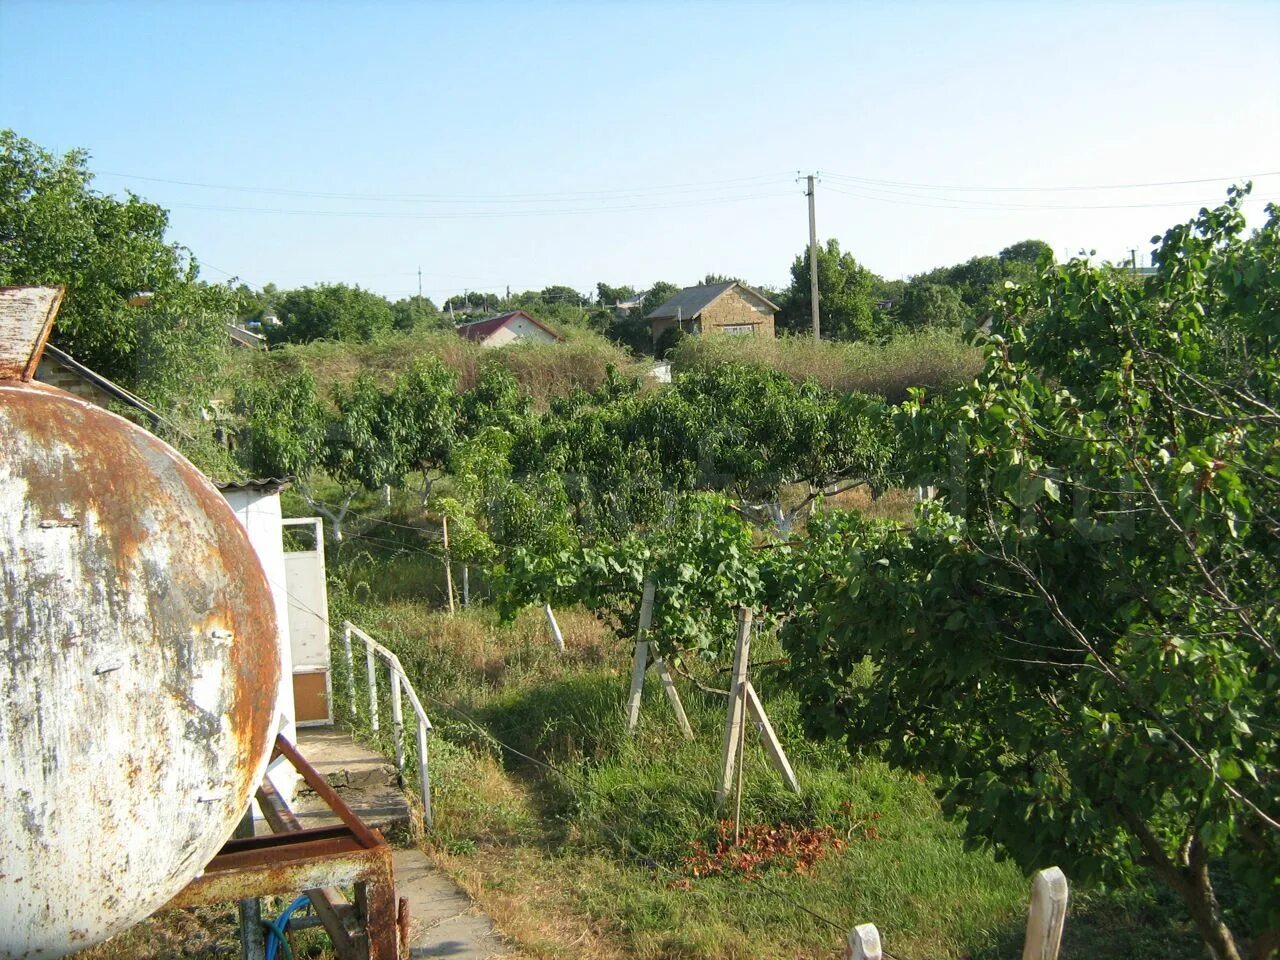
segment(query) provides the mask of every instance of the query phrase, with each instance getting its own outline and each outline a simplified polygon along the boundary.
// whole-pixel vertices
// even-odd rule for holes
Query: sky
[[[1037,237],[1064,256],[1093,249],[1101,259],[1148,258],[1151,237],[1223,197],[1229,183],[1253,175],[1250,222],[1261,222],[1264,200],[1280,200],[1280,2],[1228,3],[779,3],[693,2],[465,3],[81,2],[0,0],[0,124],[54,152],[86,148],[99,191],[132,191],[171,210],[171,239],[192,249],[206,279],[292,287],[321,282],[354,282],[396,299],[422,291],[438,302],[465,289],[498,292],[567,284],[589,292],[599,281],[642,288],[659,279],[689,285],[714,272],[781,287],[808,238],[807,204],[798,174],[816,173],[817,231],[887,278],[904,277]]]

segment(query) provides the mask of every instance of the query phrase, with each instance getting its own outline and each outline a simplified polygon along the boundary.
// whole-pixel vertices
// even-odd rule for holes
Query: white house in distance
[[[459,324],[456,329],[460,336],[477,343],[486,348],[497,347],[520,341],[539,343],[551,343],[563,341],[563,336],[524,311],[518,310],[491,318]]]

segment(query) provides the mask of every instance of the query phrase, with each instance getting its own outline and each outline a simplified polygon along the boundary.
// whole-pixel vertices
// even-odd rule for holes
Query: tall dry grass
[[[799,382],[810,378],[827,388],[846,392],[855,391],[880,395],[892,402],[900,402],[912,386],[944,391],[973,377],[982,366],[982,350],[962,341],[956,333],[940,330],[903,334],[884,344],[815,341],[804,337],[759,338],[739,337],[684,337],[672,354],[673,371],[680,372],[734,361],[754,363],[774,369]]]
[[[640,375],[641,366],[623,349],[593,333],[578,331],[564,342],[551,344],[520,343],[488,350],[449,331],[422,333],[394,333],[369,343],[325,341],[283,346],[263,354],[240,351],[228,358],[229,381],[244,377],[272,377],[308,369],[324,393],[335,384],[348,382],[363,372],[386,386],[420,359],[433,356],[457,374],[460,389],[470,389],[485,366],[491,364],[506,368],[527,391],[539,407],[577,387],[592,390],[604,382],[610,366],[624,374]]]

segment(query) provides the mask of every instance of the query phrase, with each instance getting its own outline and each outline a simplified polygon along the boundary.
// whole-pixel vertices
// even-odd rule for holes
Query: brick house
[[[685,288],[646,316],[654,343],[668,329],[678,324],[686,333],[708,335],[745,335],[773,338],[775,334],[774,316],[779,308],[759,292],[740,282],[733,281]]]

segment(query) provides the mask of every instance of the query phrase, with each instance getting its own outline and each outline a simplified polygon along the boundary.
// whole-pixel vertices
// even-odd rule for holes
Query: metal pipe
[[[347,672],[346,682],[348,695],[348,707],[353,719],[356,714],[356,700],[354,676],[354,665],[351,640],[352,624],[348,621],[344,621],[342,634]]]
[[[392,730],[394,743],[395,761],[399,779],[403,782],[405,762],[403,736],[404,731],[401,698],[401,677],[395,665],[389,665],[391,706],[392,716]]]
[[[366,644],[366,661],[369,698],[370,724],[373,732],[379,732],[379,720],[377,703],[376,676],[374,654],[372,647]]]

